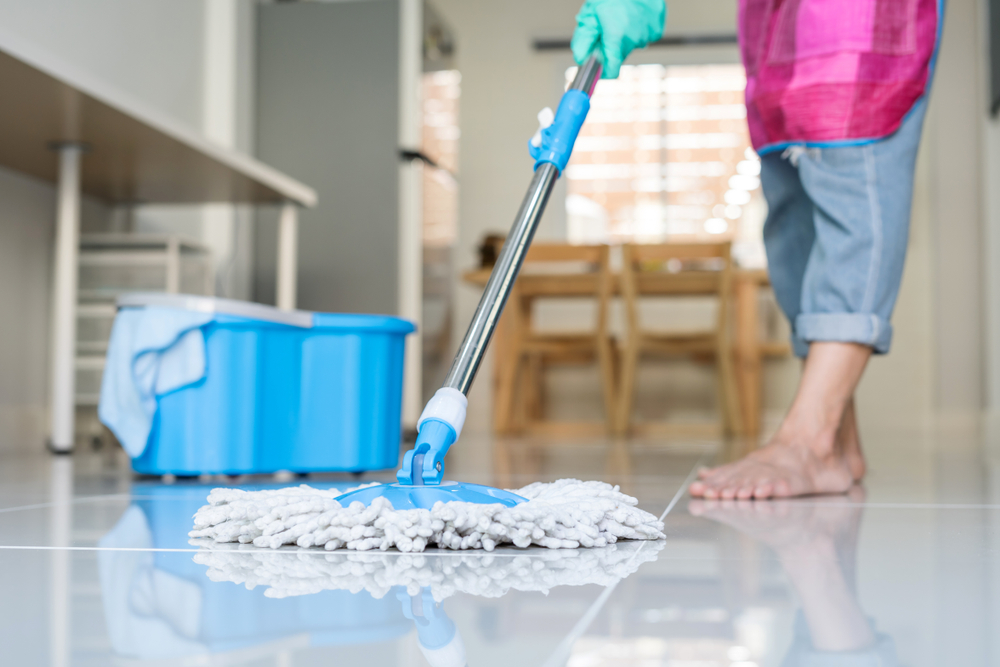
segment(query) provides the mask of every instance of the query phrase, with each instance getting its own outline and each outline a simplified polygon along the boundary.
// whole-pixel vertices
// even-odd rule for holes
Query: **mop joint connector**
[[[421,421],[417,439],[413,449],[405,454],[401,469],[397,473],[397,479],[400,484],[418,486],[433,486],[440,485],[444,471],[444,459],[451,445],[456,441],[458,434],[450,424],[440,419],[432,418]]]
[[[535,171],[544,163],[554,164],[562,175],[570,158],[576,139],[589,111],[591,98],[582,90],[568,90],[562,97],[553,121],[546,127],[542,127],[528,143],[530,156],[535,159]]]

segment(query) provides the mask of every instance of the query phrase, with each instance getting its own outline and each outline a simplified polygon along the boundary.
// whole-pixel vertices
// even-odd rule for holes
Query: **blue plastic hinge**
[[[413,449],[405,454],[401,469],[397,473],[397,479],[400,484],[413,485],[440,485],[444,471],[444,459],[450,447],[458,437],[452,425],[438,419],[426,419],[420,424],[418,436]]]
[[[541,146],[533,146],[529,140],[529,152],[536,162],[534,167],[536,171],[542,163],[550,163],[556,166],[561,175],[570,158],[576,139],[590,109],[590,98],[584,91],[570,90],[563,95],[557,110],[553,124],[541,131]]]

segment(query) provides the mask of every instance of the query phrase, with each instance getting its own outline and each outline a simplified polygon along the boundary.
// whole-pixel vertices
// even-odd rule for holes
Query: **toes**
[[[755,487],[751,485],[740,487],[736,493],[736,498],[739,500],[748,500],[752,498],[754,493]]]
[[[787,497],[791,495],[791,488],[789,484],[786,480],[781,479],[775,482],[774,485],[772,497]]]
[[[688,490],[691,496],[696,497],[704,497],[705,493],[708,488],[706,484],[700,481],[695,481],[690,484]]]
[[[761,482],[756,485],[753,492],[753,496],[755,499],[762,500],[768,499],[773,496],[774,488],[770,482]]]
[[[730,486],[727,486],[721,490],[720,497],[724,500],[733,500],[736,496],[736,489]]]
[[[728,464],[711,468],[704,468],[700,469],[698,474],[699,478],[705,480],[725,478],[732,472],[733,464]]]

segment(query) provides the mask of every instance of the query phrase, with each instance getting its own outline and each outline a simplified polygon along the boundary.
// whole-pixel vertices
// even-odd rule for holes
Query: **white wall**
[[[206,3],[202,0],[89,0],[82,2],[71,0],[0,0],[4,28],[87,71],[131,96],[166,113],[194,129],[202,129],[205,118],[204,78],[206,46]],[[49,291],[55,198],[53,186],[0,169],[0,313],[0,451],[41,447],[45,430]],[[234,145],[247,148],[252,135],[250,95],[252,80],[252,0],[220,0],[229,4],[227,17],[236,27],[236,67]],[[196,237],[202,235],[201,211],[141,216],[137,223],[187,231]],[[99,203],[85,200],[82,227],[89,232],[105,226],[109,211]],[[249,269],[244,259],[235,272],[249,286]]]
[[[982,193],[984,226],[982,238],[984,329],[984,348],[986,352],[984,402],[987,407],[990,441],[998,443],[1000,432],[1000,190],[997,186],[1000,181],[1000,119],[988,116],[987,109],[989,103],[988,86],[989,69],[985,67],[980,70],[979,82],[984,92],[980,99],[982,138],[980,154],[982,161],[981,177],[978,184]],[[988,3],[983,0],[978,3],[979,33],[978,51],[981,62],[988,62],[989,44],[987,32],[989,24],[988,18]]]
[[[982,254],[983,205],[981,185],[983,122],[987,102],[982,92],[985,56],[980,47],[978,0],[948,0],[941,50],[933,85],[930,130],[926,147],[932,160],[932,188],[934,264],[935,366],[935,404],[950,415],[959,417],[978,412],[984,406],[983,289]]]
[[[918,167],[909,255],[894,323],[896,334],[892,355],[874,360],[859,392],[859,410],[863,426],[870,432],[928,422],[933,408],[947,398],[959,400],[947,387],[958,381],[966,391],[969,367],[980,361],[974,323],[970,321],[968,283],[979,267],[955,264],[974,235],[967,228],[978,229],[979,219],[972,210],[957,237],[942,239],[952,223],[946,207],[969,195],[968,189],[956,191],[949,201],[939,198],[944,177],[950,178],[945,187],[964,178],[976,179],[975,159],[960,160],[967,138],[950,137],[968,128],[953,128],[964,99],[938,102],[945,95],[966,95],[962,87],[933,95]],[[456,266],[459,272],[475,264],[475,246],[485,231],[507,230],[530,177],[530,163],[524,144],[535,128],[538,108],[556,103],[562,88],[561,73],[572,63],[568,53],[535,53],[530,44],[535,37],[570,37],[579,0],[553,0],[543,3],[515,0],[498,3],[432,0],[458,35],[458,66],[462,73],[460,183],[460,227]],[[667,33],[735,32],[735,3],[730,0],[675,0],[669,3]],[[798,361],[769,362],[765,374],[765,405],[773,422],[787,407],[798,379]],[[689,62],[702,57],[718,61],[735,57],[735,50],[660,49],[635,54],[629,62]],[[491,374],[487,363],[470,396],[469,429],[486,431],[490,424]],[[479,298],[479,290],[462,285],[457,288],[456,336],[460,339]],[[560,186],[552,198],[540,235],[559,238],[564,228],[563,190]],[[947,38],[937,82],[970,65],[964,53],[951,55],[946,51],[962,38]],[[936,356],[955,345],[962,349],[950,351],[961,366],[954,378],[939,384]],[[706,400],[711,401],[710,383],[706,375],[690,369],[676,372],[694,387],[704,386]],[[946,301],[951,304],[953,321],[944,326],[934,312],[935,304]],[[600,410],[595,374],[594,395],[586,399],[576,394],[574,399],[586,411]],[[953,271],[954,279],[943,281],[935,291],[932,269]],[[949,151],[950,161],[935,163],[928,146],[933,140],[936,152]],[[973,5],[975,0],[951,0],[949,12],[960,12],[960,4]],[[961,394],[961,404],[976,403],[975,393]],[[650,378],[649,384],[664,387],[670,382]],[[567,382],[580,382],[579,375],[568,377]]]

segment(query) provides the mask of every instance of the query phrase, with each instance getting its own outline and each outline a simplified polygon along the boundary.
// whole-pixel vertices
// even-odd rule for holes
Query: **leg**
[[[809,345],[804,373],[792,407],[769,446],[738,462],[708,472],[691,486],[691,494],[708,498],[762,498],[844,492],[865,473],[854,414],[853,395],[871,353],[887,353],[892,333],[889,321],[900,283],[907,239],[914,168],[924,106],[922,101],[897,133],[875,144],[811,151],[800,156],[798,167],[802,184],[814,204],[815,239],[802,280],[801,307],[794,324],[796,350],[803,342]]]
[[[736,322],[736,345],[737,351],[736,368],[739,402],[743,423],[743,434],[747,441],[747,447],[755,448],[760,429],[761,356],[758,315],[758,282],[749,276],[737,273],[735,284]]]
[[[778,154],[767,154],[761,157],[761,177],[764,195],[768,205],[768,212],[763,231],[770,280],[778,303],[792,326],[792,343],[797,356],[805,357],[808,345],[796,335],[795,325],[798,316],[801,312],[803,281],[816,238],[816,232],[813,224],[814,206],[801,181],[798,169]]]
[[[619,388],[617,415],[615,426],[615,433],[620,436],[626,435],[629,429],[636,376],[638,358],[640,353],[638,336],[630,332],[626,339],[626,344],[622,353],[622,362],[621,381]]]
[[[298,210],[295,204],[287,201],[282,207],[279,220],[276,297],[276,306],[283,310],[294,310],[296,306],[297,277],[298,233]]]
[[[54,452],[64,453],[72,451],[75,437],[75,372],[79,242],[80,212],[80,165],[83,148],[79,145],[67,143],[59,146],[59,173],[53,290],[53,310],[51,334],[50,436],[49,445]]]
[[[513,417],[514,395],[526,328],[524,317],[526,308],[516,282],[508,298],[508,304],[498,323],[494,336],[494,400],[493,423],[494,432],[498,434],[510,434],[517,429]]]
[[[744,425],[740,411],[740,404],[737,391],[735,370],[733,360],[733,350],[728,335],[720,334],[717,350],[717,372],[721,395],[725,429],[727,435],[743,435]],[[724,303],[719,307],[725,307]]]
[[[853,450],[838,438],[842,420],[871,353],[871,347],[851,343],[817,342],[812,344],[797,394],[791,409],[768,446],[735,463],[717,468],[691,486],[692,495],[708,498],[741,499],[797,496],[821,493],[844,493],[855,483],[853,462],[861,458],[860,450]]]

